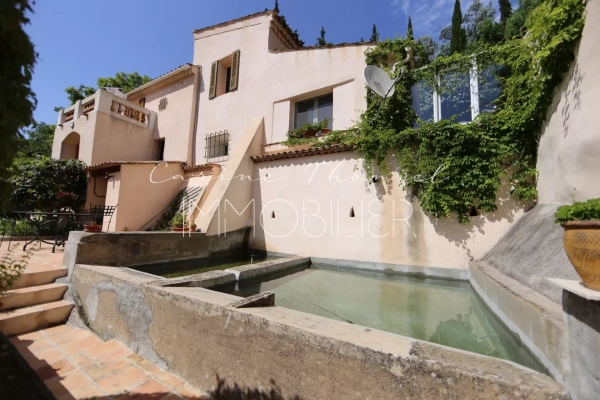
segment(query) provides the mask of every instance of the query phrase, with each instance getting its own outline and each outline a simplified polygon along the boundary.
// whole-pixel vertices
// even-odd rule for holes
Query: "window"
[[[413,107],[418,117],[424,121],[436,122],[445,119],[449,119],[453,117],[455,121],[462,123],[469,123],[481,112],[492,112],[495,108],[494,103],[500,93],[500,87],[495,77],[499,67],[490,67],[478,74],[476,65],[470,71],[465,73],[450,70],[442,73],[438,78],[439,85],[442,89],[442,93],[438,94],[434,89],[428,86],[422,81],[412,87],[413,100]]]
[[[205,154],[205,158],[210,158],[225,157],[229,155],[229,135],[227,130],[223,131],[212,133],[206,135]]]
[[[165,143],[165,139],[160,139],[156,141],[157,143],[157,160],[160,161],[164,161],[164,155]]]
[[[209,99],[214,99],[214,98],[238,89],[239,66],[240,62],[240,52],[239,50],[220,60],[213,62],[211,66],[211,71],[209,93]]]
[[[329,120],[327,128],[332,129],[333,106],[333,93],[302,101],[296,102],[295,108],[294,129],[299,128],[306,123],[317,123],[322,121],[326,118]]]

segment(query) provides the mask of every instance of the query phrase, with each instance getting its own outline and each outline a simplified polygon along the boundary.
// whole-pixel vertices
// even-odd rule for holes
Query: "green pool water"
[[[219,291],[245,297],[267,290],[275,292],[276,305],[304,312],[364,326],[515,362],[546,374],[544,368],[515,335],[510,332],[485,305],[467,282],[446,280],[414,278],[401,275],[367,271],[314,267],[282,272],[255,280],[241,281],[236,285],[225,286],[214,289]]]

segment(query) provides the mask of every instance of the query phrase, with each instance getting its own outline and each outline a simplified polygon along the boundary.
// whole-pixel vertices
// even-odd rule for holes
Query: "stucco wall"
[[[497,211],[472,217],[469,224],[459,224],[455,218],[437,220],[424,214],[417,201],[409,203],[396,173],[390,183],[380,182],[369,185],[361,167],[362,160],[352,152],[259,163],[255,164],[253,198],[256,202],[256,214],[253,219],[251,241],[253,247],[275,252],[325,258],[421,266],[466,269],[471,258],[478,258],[488,251],[523,213],[523,205],[510,198],[507,184],[502,187]],[[250,209],[245,212],[248,217],[253,218]],[[349,217],[353,207],[355,217]]]
[[[119,205],[113,217],[113,230],[120,231],[126,230],[134,231],[150,227],[152,222],[159,217],[163,209],[167,207],[184,184],[181,179],[170,179],[177,175],[183,175],[179,163],[163,163],[158,166],[154,164],[127,164],[121,165],[121,171],[114,176],[108,183],[107,205]]]
[[[354,89],[350,98],[343,100],[347,107],[342,108],[334,106],[334,127],[341,130],[348,121],[357,120],[361,109],[365,108],[365,89],[362,73],[365,64],[363,55],[368,45],[283,52],[269,52],[270,16],[261,16],[244,21],[208,30],[194,35],[194,64],[203,66],[202,76],[203,86],[201,90],[196,147],[196,164],[204,163],[205,134],[226,129],[231,136],[232,150],[236,146],[249,120],[256,116],[265,116],[265,143],[283,141],[290,124],[289,116],[295,100],[325,91],[331,93],[340,85],[353,85]],[[240,49],[239,90],[208,100],[208,87],[211,63],[229,55]],[[291,100],[287,109],[282,106]],[[274,108],[277,113],[274,124]]]
[[[155,131],[153,133],[153,139],[165,138],[164,159],[174,161],[187,161],[188,144],[192,114],[192,105],[194,93],[194,74],[181,80],[160,88],[145,95],[146,100],[145,107],[146,108],[157,113],[157,122]],[[167,106],[163,111],[159,110],[159,103],[162,98],[167,98]],[[137,96],[131,100],[137,102],[141,96]]]
[[[538,186],[540,203],[569,204],[579,201],[600,197],[600,186],[597,181],[600,174],[600,135],[598,126],[600,125],[600,77],[598,73],[600,66],[600,26],[597,22],[600,18],[600,2],[589,0],[586,4],[587,17],[576,59],[555,95],[553,108],[549,110],[549,117],[540,141],[537,167],[539,174]]]

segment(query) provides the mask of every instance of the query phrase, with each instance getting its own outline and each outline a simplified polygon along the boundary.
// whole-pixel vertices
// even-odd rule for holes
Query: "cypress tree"
[[[370,42],[378,42],[379,40],[379,35],[377,29],[376,24],[373,24],[372,35],[371,34]]]
[[[512,14],[512,8],[511,4],[509,0],[499,0],[500,21],[503,26],[505,26],[505,24],[508,19]]]
[[[275,4],[274,11],[278,12],[280,11],[279,9],[279,5],[278,0],[275,0]]]
[[[456,0],[455,3],[454,10],[452,18],[451,33],[450,44],[450,54],[453,54],[457,52],[461,52],[465,49],[466,45],[466,34],[465,30],[462,26],[463,19],[460,4],[460,0]]]
[[[409,15],[408,20],[407,37],[408,39],[413,40],[414,40],[414,37],[412,23],[410,16]]]
[[[323,26],[321,29],[320,36],[321,37],[317,38],[317,42],[316,45],[319,46],[325,46],[328,44],[325,38],[326,31],[325,30]]]

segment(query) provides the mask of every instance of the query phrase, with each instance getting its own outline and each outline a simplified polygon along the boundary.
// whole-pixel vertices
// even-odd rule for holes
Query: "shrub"
[[[15,174],[11,180],[13,189],[12,204],[19,208],[30,209],[42,211],[57,211],[63,209],[71,209],[76,211],[85,204],[88,179],[85,169],[86,164],[78,160],[60,160],[43,157],[38,160],[28,160],[15,166]]]
[[[566,205],[559,207],[555,215],[556,219],[556,223],[571,221],[590,220],[600,220],[600,197],[595,199],[591,199],[584,202],[577,202],[572,205]]]
[[[180,212],[177,212],[171,221],[171,227],[176,228],[183,228],[185,221],[184,215]]]

